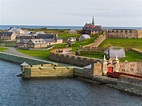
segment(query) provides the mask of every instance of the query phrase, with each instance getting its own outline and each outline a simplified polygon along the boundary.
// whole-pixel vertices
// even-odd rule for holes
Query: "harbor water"
[[[90,83],[82,81],[76,78],[63,78],[33,79],[28,79],[26,80],[16,76],[20,73],[21,73],[20,66],[16,64],[11,63],[0,60],[0,106],[142,106],[142,97],[123,92],[117,90],[100,84]]]

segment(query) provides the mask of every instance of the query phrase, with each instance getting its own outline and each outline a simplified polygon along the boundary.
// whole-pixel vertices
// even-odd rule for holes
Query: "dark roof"
[[[96,26],[92,24],[85,24],[85,25],[82,29],[82,33],[91,34],[92,31],[98,32],[96,31],[101,32],[103,31],[103,29],[102,31],[101,26]]]
[[[11,36],[13,32],[0,32],[0,36]]]
[[[39,34],[35,37],[39,39],[41,38],[44,39],[55,39],[56,38],[56,34]]]
[[[17,36],[17,39],[32,39],[34,37],[30,36]]]

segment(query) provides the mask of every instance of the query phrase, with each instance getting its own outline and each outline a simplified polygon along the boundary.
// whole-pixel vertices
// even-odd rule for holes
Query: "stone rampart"
[[[106,35],[100,35],[94,42],[92,45],[92,47],[97,47],[106,39]]]
[[[69,64],[80,66],[85,66],[90,64],[95,63],[98,61],[102,61],[101,60],[93,58],[89,58],[81,56],[78,56],[66,54],[62,54],[54,52],[50,52],[49,58],[53,61],[60,62],[64,63]]]
[[[142,38],[142,30],[137,30],[138,34],[138,38]]]
[[[129,29],[115,29],[111,30],[106,30],[105,33],[107,38],[138,38],[138,34],[137,30]]]
[[[136,49],[137,48],[132,48],[131,51],[135,52],[141,55],[142,55],[142,50]]]
[[[102,49],[100,48],[96,48],[106,39],[106,35],[100,35],[94,42],[88,45],[81,47],[78,48],[79,50],[84,51],[97,51]]]
[[[120,62],[120,65],[119,72],[124,72],[125,73],[132,74],[140,76],[142,76],[142,63],[140,62]]]
[[[32,65],[31,67],[27,67],[23,68],[22,73],[23,78],[27,78],[42,77],[71,77],[73,76],[74,68],[75,67],[63,67],[55,66],[48,64],[50,65]]]

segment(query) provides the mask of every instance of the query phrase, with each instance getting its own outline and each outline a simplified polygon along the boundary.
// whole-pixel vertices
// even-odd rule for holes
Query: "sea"
[[[0,106],[142,106],[142,97],[140,96],[134,95],[124,92],[111,88],[108,87],[101,84],[83,81],[81,79],[75,78],[56,78],[36,79],[23,79],[20,77],[15,76],[21,73],[21,69],[20,65],[15,64],[8,62],[0,60]]]
[[[73,29],[78,30],[82,29],[83,26],[44,26],[30,25],[0,25],[0,29],[2,30],[6,30],[10,28],[16,27],[17,28],[23,28],[34,29],[41,28],[54,29]],[[137,30],[142,29],[142,27],[107,27],[103,26],[105,27],[102,26],[102,29],[136,29]]]

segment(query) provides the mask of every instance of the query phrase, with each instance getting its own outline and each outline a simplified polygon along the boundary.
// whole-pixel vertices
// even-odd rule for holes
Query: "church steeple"
[[[92,18],[92,25],[94,25],[94,15]]]

